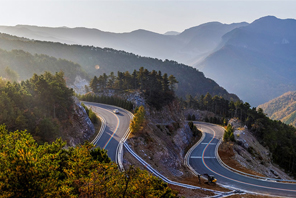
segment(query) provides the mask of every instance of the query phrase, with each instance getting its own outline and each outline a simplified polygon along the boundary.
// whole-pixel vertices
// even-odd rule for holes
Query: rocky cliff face
[[[78,75],[78,76],[75,77],[75,80],[72,85],[71,83],[68,87],[73,89],[76,93],[81,94],[85,94],[86,92],[87,91],[85,87],[88,87],[89,85],[89,81],[85,79]]]
[[[75,96],[74,101],[74,110],[72,114],[71,113],[70,121],[68,125],[64,126],[63,130],[64,132],[63,139],[67,140],[67,145],[70,146],[75,146],[79,144],[83,144],[86,140],[91,142],[90,138],[95,134],[95,130],[94,126],[86,113],[85,109],[81,106],[80,102]]]
[[[234,127],[234,135],[236,142],[233,147],[234,154],[234,159],[242,165],[242,166],[261,174],[267,177],[283,179],[293,179],[288,175],[276,165],[272,163],[271,156],[269,150],[261,145],[257,140],[246,127],[242,126],[241,122],[236,119],[232,119],[228,122]]]
[[[136,134],[132,134],[127,141],[134,151],[152,166],[161,173],[172,179],[176,178],[185,177],[189,174],[183,164],[186,149],[193,139],[193,136],[191,131],[187,124],[177,101],[174,101],[166,106],[160,111],[150,108],[146,104],[146,123],[142,130]]]

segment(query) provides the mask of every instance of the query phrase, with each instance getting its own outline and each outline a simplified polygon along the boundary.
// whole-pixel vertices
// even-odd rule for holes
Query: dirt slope
[[[219,154],[222,160],[228,165],[239,170],[249,173],[268,177],[272,178],[285,179],[293,179],[282,170],[276,165],[272,163],[271,157],[269,151],[259,143],[249,130],[242,125],[241,122],[236,119],[232,119],[228,122],[234,127],[234,134],[236,143],[225,143],[220,146],[219,150]]]

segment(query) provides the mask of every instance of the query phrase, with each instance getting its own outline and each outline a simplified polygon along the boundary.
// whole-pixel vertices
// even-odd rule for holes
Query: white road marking
[[[200,143],[203,144],[216,145],[216,143]]]
[[[201,156],[192,156],[189,158],[198,158],[199,159],[203,157]],[[203,158],[207,159],[210,158],[215,158],[217,157],[204,156]]]

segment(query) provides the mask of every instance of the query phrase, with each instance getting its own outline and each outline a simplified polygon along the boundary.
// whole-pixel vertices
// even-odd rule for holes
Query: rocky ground
[[[196,119],[196,120],[201,121],[205,121],[205,118],[215,117],[215,114],[213,112],[205,111],[190,109],[186,109],[185,111],[184,109],[184,114],[186,117],[186,119],[189,113],[191,116],[194,115]]]
[[[146,108],[146,121],[145,125],[141,131],[136,134],[131,134],[127,142],[134,151],[156,169],[158,168],[161,174],[170,175],[170,179],[185,176],[189,174],[186,168],[183,164],[186,146],[189,145],[193,137],[191,132],[189,128],[182,115],[180,117],[178,110],[179,108],[177,103],[173,103],[161,109],[163,111],[155,111],[155,110]]]
[[[235,144],[231,143],[226,144],[222,144],[219,149],[219,154],[224,162],[228,165],[237,169],[250,173],[254,174],[268,177],[272,178],[285,179],[294,179],[289,176],[282,170],[276,165],[272,163],[270,154],[268,150],[260,144],[252,134],[246,127],[241,124],[241,122],[236,119],[232,119],[228,122],[234,127],[234,134],[236,142]]]
[[[91,121],[86,113],[85,109],[81,106],[80,102],[75,96],[74,99],[74,110],[69,119],[71,121],[63,126],[63,139],[67,141],[67,146],[75,146],[79,144],[83,144],[85,140],[91,141],[96,132],[95,127]]]

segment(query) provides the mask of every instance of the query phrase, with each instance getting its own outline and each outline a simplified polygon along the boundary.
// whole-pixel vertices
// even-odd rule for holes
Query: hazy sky
[[[12,0],[0,0],[0,25],[12,25],[23,24],[56,27],[64,26],[71,27],[86,27],[99,29],[103,31],[118,32],[127,32],[139,29],[144,29],[160,33],[168,31],[180,31],[206,22],[215,21],[219,21],[223,23],[243,22],[241,21],[251,22],[258,18],[268,15],[273,15],[279,18],[292,18],[296,19],[296,0],[266,1],[260,1],[248,0],[242,1],[238,0],[234,1],[219,0],[213,1],[208,0],[176,1],[169,0],[155,1],[133,0],[135,1],[117,0],[119,1],[83,0],[78,1],[70,0],[46,0],[30,1],[24,0],[20,1]]]

